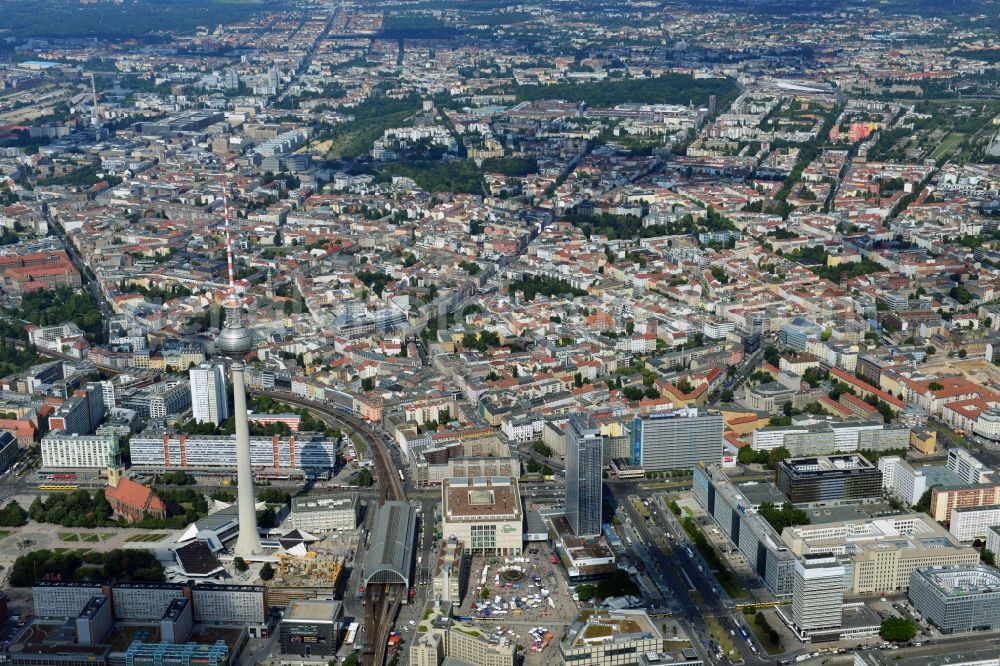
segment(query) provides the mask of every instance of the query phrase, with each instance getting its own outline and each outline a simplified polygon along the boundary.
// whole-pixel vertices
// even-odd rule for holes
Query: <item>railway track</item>
[[[389,501],[406,501],[405,489],[397,473],[384,441],[364,420],[327,404],[276,391],[258,391],[254,394],[264,395],[289,404],[309,409],[329,424],[341,427],[346,426],[368,439],[371,445],[376,478],[379,488],[380,504]],[[361,656],[361,666],[384,666],[389,635],[403,599],[408,591],[397,584],[371,584],[365,588],[365,606],[364,641]]]

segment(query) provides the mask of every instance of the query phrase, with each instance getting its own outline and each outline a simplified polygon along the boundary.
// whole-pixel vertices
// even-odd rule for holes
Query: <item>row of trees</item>
[[[53,495],[44,500],[37,496],[29,508],[28,514],[33,521],[56,524],[66,527],[79,527],[83,528],[132,526],[149,529],[180,529],[206,515],[208,511],[207,501],[203,495],[189,488],[160,488],[157,493],[167,508],[167,518],[148,518],[131,524],[121,518],[112,518],[113,510],[103,490],[97,490],[92,495],[86,490],[82,489],[63,495]]]
[[[477,333],[465,333],[462,338],[461,343],[463,348],[471,350],[477,350],[481,352],[485,352],[489,349],[501,346],[501,342],[499,336],[496,332],[483,330]]]
[[[737,458],[738,462],[745,465],[756,464],[761,464],[766,466],[771,469],[775,469],[779,462],[792,456],[789,451],[785,446],[777,447],[768,451],[758,451],[749,446],[746,446],[739,450]]]
[[[577,586],[576,591],[581,601],[585,602],[595,598],[604,599],[615,596],[630,595],[635,595],[639,594],[639,588],[629,574],[625,570],[617,569],[610,577],[595,584],[582,584]]]
[[[26,320],[41,326],[47,326],[59,324],[69,321],[75,322],[92,342],[104,342],[105,332],[101,312],[94,300],[84,291],[77,291],[67,288],[61,288],[54,290],[41,290],[23,295],[18,311],[7,313],[12,316]]]
[[[28,514],[17,501],[10,501],[0,512],[0,527],[20,527],[27,523]]]
[[[82,553],[75,551],[58,552],[42,549],[30,552],[17,558],[11,569],[9,581],[13,587],[27,587],[40,580],[89,580],[118,582],[131,581],[161,582],[165,579],[163,568],[151,551],[138,549],[117,549],[105,552],[90,551]]]
[[[563,280],[546,276],[530,276],[509,284],[508,292],[512,297],[516,291],[522,291],[526,302],[533,301],[536,295],[541,294],[548,297],[559,295],[584,296],[587,292],[574,286]]]
[[[327,438],[338,439],[343,435],[340,430],[329,426],[307,409],[289,405],[266,396],[252,396],[251,400],[252,408],[255,413],[265,413],[269,414],[284,413],[294,413],[300,417],[299,428],[301,432],[323,432]]]
[[[810,520],[807,513],[803,510],[797,508],[789,502],[783,503],[780,508],[770,502],[762,502],[758,508],[758,513],[780,534],[785,527],[793,527],[798,525],[809,524]]]
[[[667,74],[662,76],[640,79],[617,80],[611,79],[599,82],[578,84],[573,83],[538,86],[518,86],[515,91],[518,101],[550,99],[558,99],[574,102],[581,102],[593,107],[608,107],[631,102],[674,104],[686,104],[691,101],[707,105],[710,95],[716,95],[718,108],[724,108],[738,94],[735,82],[729,78],[699,79],[683,74]]]
[[[178,433],[188,435],[235,435],[235,417],[231,416],[224,421],[217,425],[209,421],[199,423],[193,418],[178,424],[177,427]],[[290,435],[291,431],[287,423],[277,422],[264,424],[250,422],[249,427],[250,436]]]

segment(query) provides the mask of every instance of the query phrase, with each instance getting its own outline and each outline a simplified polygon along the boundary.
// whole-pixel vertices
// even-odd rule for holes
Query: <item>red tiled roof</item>
[[[902,409],[906,407],[905,403],[894,396],[861,380],[841,369],[837,368],[833,368],[830,373],[838,379],[850,385],[872,394],[876,396],[890,405],[898,409]]]
[[[836,415],[851,416],[852,412],[827,396],[822,396],[819,400],[820,404],[826,409],[832,410]]]
[[[865,411],[871,413],[877,412],[877,409],[860,398],[849,393],[845,393],[840,395],[840,400],[859,407]]]
[[[160,499],[154,495],[152,490],[148,487],[127,479],[121,479],[116,487],[109,487],[105,494],[108,499],[114,499],[128,506],[154,511],[165,509],[165,507]]]

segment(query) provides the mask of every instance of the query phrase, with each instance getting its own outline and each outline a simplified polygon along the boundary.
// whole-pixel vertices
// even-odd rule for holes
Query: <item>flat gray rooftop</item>
[[[780,507],[786,500],[785,496],[779,491],[773,482],[758,482],[756,483],[750,483],[738,484],[736,487],[753,506],[756,507],[765,502],[770,502]]]
[[[943,465],[922,465],[915,466],[915,470],[922,472],[927,477],[926,487],[929,488],[936,485],[946,488],[954,488],[969,485],[956,474]]]
[[[416,510],[407,502],[389,501],[378,508],[371,534],[369,549],[365,559],[365,584],[378,583],[395,583],[410,586],[409,574],[411,567],[416,527]]]

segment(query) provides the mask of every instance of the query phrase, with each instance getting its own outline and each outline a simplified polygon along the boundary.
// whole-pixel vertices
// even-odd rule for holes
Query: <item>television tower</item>
[[[96,87],[96,81],[94,73],[90,74],[92,89],[93,102],[92,117],[92,123],[93,127],[98,128],[100,127],[100,120],[98,100],[98,95]]]
[[[223,303],[226,314],[224,325],[216,341],[218,351],[229,359],[234,396],[234,414],[237,457],[237,484],[239,528],[234,554],[244,558],[261,554],[262,549],[257,527],[256,508],[251,461],[249,429],[247,414],[245,378],[245,356],[253,348],[253,335],[245,325],[242,304],[236,293],[229,216],[227,185],[223,189],[224,214],[228,277],[228,291]]]

